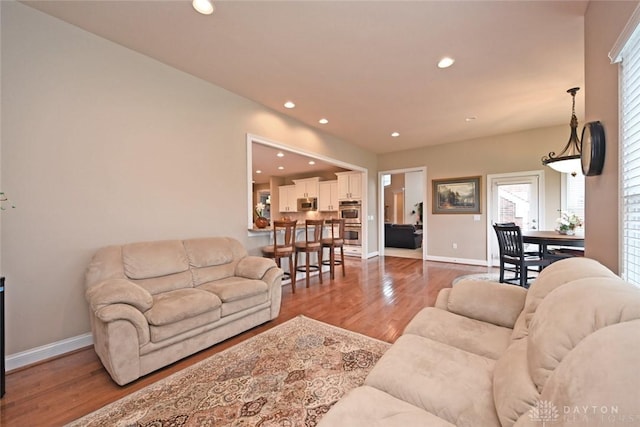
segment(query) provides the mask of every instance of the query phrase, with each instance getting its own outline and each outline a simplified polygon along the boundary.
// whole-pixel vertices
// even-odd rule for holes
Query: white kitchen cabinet
[[[297,206],[296,185],[289,185],[287,186],[279,186],[279,212],[297,212]]]
[[[341,200],[362,199],[362,173],[358,172],[338,172],[337,174],[338,198]]]
[[[294,180],[296,191],[296,198],[317,198],[319,191],[319,180],[318,176],[313,178],[299,179]]]
[[[338,211],[338,180],[333,181],[323,181],[319,182],[319,186],[318,205],[319,211]]]

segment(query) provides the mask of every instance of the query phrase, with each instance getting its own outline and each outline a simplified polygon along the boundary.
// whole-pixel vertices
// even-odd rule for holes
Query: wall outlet
[[[457,243],[453,243],[452,246],[453,249],[457,249],[458,247]]]

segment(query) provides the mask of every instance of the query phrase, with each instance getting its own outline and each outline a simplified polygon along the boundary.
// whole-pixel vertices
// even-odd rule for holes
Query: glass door
[[[539,175],[510,175],[508,176],[491,178],[491,204],[489,236],[492,263],[495,265],[499,255],[499,249],[495,232],[491,226],[495,223],[505,223],[512,222],[521,227],[522,230],[535,230],[540,228],[540,188]]]

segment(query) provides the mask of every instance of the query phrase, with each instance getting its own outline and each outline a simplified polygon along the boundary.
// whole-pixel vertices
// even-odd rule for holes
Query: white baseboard
[[[379,256],[379,251],[375,251],[373,252],[368,252],[366,256],[367,260],[368,259]]]
[[[449,263],[464,264],[472,265],[487,266],[487,260],[467,259],[455,258],[436,256],[427,255],[426,259],[429,261],[445,262]]]
[[[67,353],[93,344],[92,333],[88,333],[42,346],[7,356],[5,360],[5,366],[7,371],[9,371]]]
[[[85,334],[70,338],[7,356],[5,360],[5,366],[7,371],[9,371],[54,357],[85,347],[93,345],[93,340],[91,332]],[[453,258],[427,255],[427,260],[433,261],[472,265],[487,266],[487,260],[481,260]],[[379,252],[370,252],[365,256],[371,258],[379,255]],[[288,279],[285,284],[290,284]]]

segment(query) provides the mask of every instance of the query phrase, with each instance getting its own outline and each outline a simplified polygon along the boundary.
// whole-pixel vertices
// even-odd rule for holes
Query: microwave
[[[297,211],[316,211],[317,209],[317,198],[298,198],[297,201]]]

